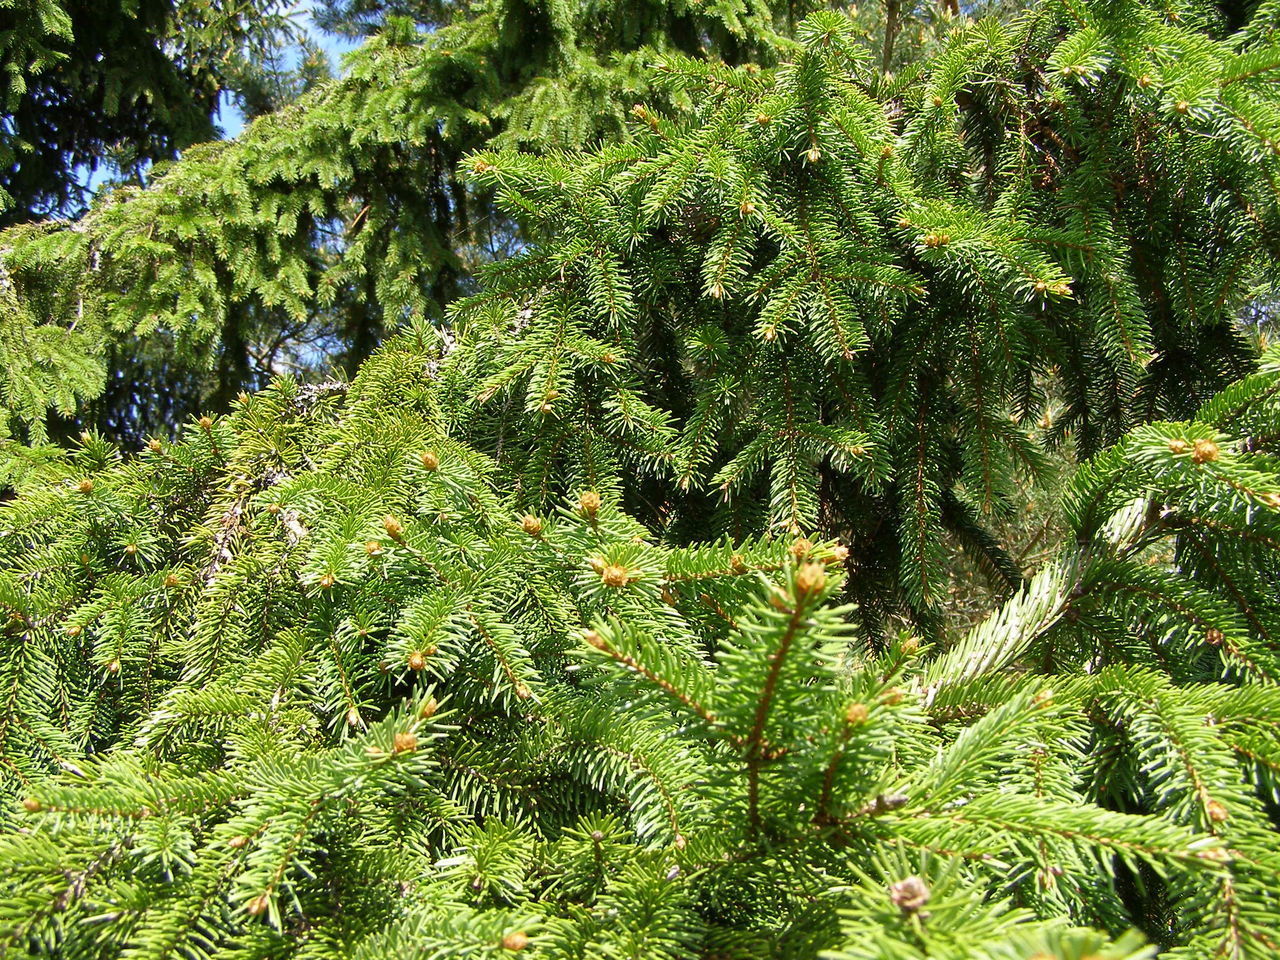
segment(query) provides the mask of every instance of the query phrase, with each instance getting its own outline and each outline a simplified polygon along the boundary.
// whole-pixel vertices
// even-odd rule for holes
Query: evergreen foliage
[[[6,118],[0,130],[0,226],[52,215],[79,214],[87,203],[86,179],[103,166],[134,177],[154,161],[172,158],[179,149],[213,136],[219,95],[227,86],[239,93],[265,90],[284,77],[268,77],[273,51],[291,41],[293,32],[280,0],[7,0],[0,8],[0,106]],[[273,97],[258,105],[272,110]]]
[[[0,240],[3,393],[10,429],[44,440],[46,406],[71,414],[129,362],[197,380],[194,360],[219,353],[218,391],[229,396],[243,380],[234,364],[275,328],[279,355],[360,331],[370,335],[351,377],[281,379],[129,447],[90,429],[69,444],[6,442],[0,542],[0,955],[87,958],[768,958],[844,960],[1264,960],[1280,951],[1280,349],[1246,324],[1274,302],[1280,115],[1275,9],[1049,0],[1019,16],[963,24],[923,60],[903,55],[898,21],[868,44],[855,17],[819,10],[790,38],[777,10],[665,7],[642,42],[598,6],[429,8],[430,36],[399,19],[352,58],[344,78],[255,123],[241,140],[191,149],[146,187],[123,188],[77,224],[19,226]],[[460,300],[458,219],[497,209],[520,244]],[[1045,476],[1063,487],[1043,561],[1030,568],[1001,537]],[[945,606],[957,549],[991,580],[999,602],[960,631]],[[699,35],[755,38],[736,56],[684,49],[667,31],[691,18]],[[494,58],[532,23],[552,38],[523,60]],[[155,422],[182,417],[188,399],[163,387]],[[584,154],[576,147],[588,129],[615,141]],[[481,143],[463,183],[451,160]],[[377,350],[371,334],[394,322],[402,331]],[[116,412],[150,402],[145,382]],[[377,16],[378,3],[330,5]]]
[[[615,488],[582,489],[539,516],[499,491],[497,465],[459,440],[441,414],[440,345],[425,331],[376,353],[349,389],[281,384],[130,459],[99,438],[31,472],[4,513],[2,753],[5,789],[20,803],[0,844],[0,926],[9,949],[46,956],[569,957],[1145,957],[1133,925],[1174,956],[1273,957],[1280,942],[1280,864],[1272,819],[1280,760],[1276,580],[1280,573],[1280,352],[1184,422],[1142,426],[1082,469],[1066,500],[1074,542],[1001,609],[956,643],[934,648],[905,632],[882,644],[859,635],[836,598],[849,552],[839,544],[768,538],[671,548],[619,509]]]
[[[888,80],[837,13],[814,15],[803,26],[804,52],[771,76],[687,59],[666,62],[664,82],[700,105],[694,117],[674,119],[640,107],[634,140],[584,157],[485,153],[473,158],[471,176],[498,189],[500,202],[537,223],[544,241],[489,271],[485,290],[454,311],[480,415],[459,415],[480,447],[500,453],[529,501],[622,468],[629,508],[678,537],[769,529],[846,538],[859,562],[860,603],[871,624],[903,606],[922,624],[936,623],[947,580],[940,526],[949,530],[1013,588],[1022,574],[986,532],[987,518],[1007,511],[1020,476],[1041,473],[1048,441],[1070,436],[1087,457],[1140,421],[1188,417],[1214,392],[1249,370],[1255,348],[1237,320],[1270,287],[1276,261],[1275,151],[1280,120],[1272,75],[1280,51],[1263,25],[1223,40],[1139,4],[1046,5],[1008,24],[988,20],[963,30],[928,64]],[[884,608],[886,588],[901,592]]]

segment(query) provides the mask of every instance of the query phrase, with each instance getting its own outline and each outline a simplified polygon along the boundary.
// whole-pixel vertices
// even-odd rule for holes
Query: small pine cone
[[[846,723],[852,726],[861,724],[867,721],[870,712],[868,707],[864,704],[860,703],[855,703],[848,706],[845,713],[845,719]]]
[[[928,901],[931,895],[930,890],[923,880],[915,876],[910,876],[889,886],[890,900],[906,914],[917,914]]]
[[[597,515],[602,503],[600,495],[593,491],[588,491],[581,494],[579,500],[579,513],[586,519],[594,519]]]
[[[251,916],[259,916],[267,911],[269,904],[269,898],[265,893],[252,899],[248,904],[246,909]]]
[[[1213,462],[1218,459],[1220,452],[1218,445],[1212,440],[1203,439],[1195,441],[1192,458],[1195,463],[1200,464],[1208,462]]]
[[[94,481],[88,477],[80,480],[76,487],[79,493],[86,494],[91,493],[95,487]]]
[[[383,519],[383,525],[386,532],[393,540],[400,542],[403,536],[404,528],[400,521],[393,515],[387,514]]]
[[[795,588],[797,595],[803,598],[820,592],[826,586],[826,574],[822,565],[815,563],[806,563],[801,566],[795,575]]]
[[[626,567],[615,564],[606,564],[600,574],[603,584],[612,588],[620,588],[625,586],[631,581],[630,572]]]
[[[394,752],[401,753],[413,752],[417,749],[418,741],[415,733],[411,732],[397,732],[394,737]]]
[[[412,651],[408,658],[408,665],[411,670],[418,672],[424,669],[426,665],[426,655],[421,651]]]
[[[1209,628],[1205,634],[1205,642],[1212,646],[1220,646],[1224,643],[1225,637],[1224,632],[1217,628]]]
[[[440,465],[440,459],[436,452],[432,450],[428,450],[421,453],[420,460],[424,468],[430,471],[435,471],[439,469]]]
[[[543,531],[543,523],[539,518],[530,514],[525,514],[521,520],[521,529],[527,534],[532,537],[540,537]]]
[[[521,931],[515,931],[504,936],[502,942],[503,949],[514,952],[522,951],[529,945],[529,939],[525,933]]]

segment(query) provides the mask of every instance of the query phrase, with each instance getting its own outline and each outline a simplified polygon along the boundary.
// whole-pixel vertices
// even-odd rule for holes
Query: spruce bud
[[[1220,453],[1218,445],[1213,440],[1200,439],[1195,442],[1192,458],[1195,463],[1200,464],[1216,461]]]
[[[213,422],[211,418],[207,416],[203,416],[198,419],[198,424],[201,429],[207,432],[212,428]]]
[[[426,656],[424,652],[415,650],[411,652],[408,658],[408,665],[411,670],[418,672],[424,669],[426,665]]]
[[[739,554],[734,553],[730,559],[730,566],[732,571],[737,574],[743,574],[748,572],[749,568],[745,562],[744,558]]]
[[[125,553],[130,556],[134,556],[138,553],[138,548],[136,544],[130,543],[125,546]]]
[[[400,521],[393,515],[387,514],[383,519],[383,525],[386,532],[391,538],[397,542],[401,542],[404,532],[404,528]]]
[[[917,914],[928,901],[931,894],[929,888],[921,878],[914,876],[910,876],[892,884],[889,889],[891,901],[906,914]]]
[[[504,936],[502,942],[503,949],[514,952],[522,951],[529,945],[529,939],[525,933],[521,931],[515,931]]]
[[[591,647],[602,651],[607,650],[607,643],[597,631],[591,630],[587,630],[584,634],[584,639]]]
[[[282,510],[282,506],[278,503],[272,503],[266,508],[268,513],[274,516],[280,514]]]
[[[158,453],[162,451],[163,447],[162,442],[158,439],[151,439],[148,444],[148,448],[151,452]]]
[[[121,669],[121,663],[119,659],[114,659],[106,664],[106,669],[109,674],[118,674]]]
[[[1183,100],[1177,102],[1175,105],[1175,111],[1183,116],[1189,112],[1189,103]]]
[[[859,725],[867,721],[869,717],[869,708],[864,704],[860,703],[856,703],[848,706],[845,713],[845,720],[848,725]]]
[[[1183,439],[1173,439],[1168,442],[1168,449],[1176,455],[1185,454],[1190,449],[1190,445]]]
[[[588,491],[581,494],[579,500],[579,511],[582,516],[588,519],[594,519],[597,515],[602,503],[600,495],[593,491]]]
[[[1210,800],[1206,806],[1206,810],[1210,820],[1215,823],[1221,823],[1226,821],[1229,817],[1229,813],[1227,809],[1223,804],[1216,800]]]
[[[799,560],[804,558],[809,555],[813,548],[813,544],[807,539],[802,537],[798,539],[791,545],[790,550],[792,556]]]
[[[404,753],[416,751],[418,743],[416,735],[412,732],[397,732],[394,737],[394,751],[397,753]]]
[[[244,835],[238,835],[229,839],[228,844],[232,849],[242,849],[248,844],[249,838]]]
[[[525,514],[521,520],[521,529],[527,534],[532,537],[539,537],[543,530],[543,524],[540,519],[530,514]]]
[[[353,706],[346,712],[346,721],[349,726],[354,727],[358,726],[361,718],[358,710]]]
[[[630,579],[630,574],[627,568],[623,566],[615,564],[606,564],[601,572],[601,579],[605,585],[614,588],[620,588],[626,586]]]
[[[1225,639],[1224,632],[1217,628],[1209,628],[1205,634],[1205,641],[1208,645],[1215,646],[1221,646]]]
[[[381,543],[376,540],[370,540],[365,543],[364,548],[367,555],[372,556],[380,555],[384,553],[384,549]]]
[[[440,465],[440,460],[438,455],[432,450],[426,450],[419,456],[423,467],[430,471],[437,471]]]
[[[267,911],[269,904],[269,897],[264,893],[250,900],[247,906],[248,913],[253,916],[259,916]]]
[[[77,490],[83,494],[90,494],[94,489],[95,485],[93,480],[89,478],[82,478],[77,485]]]
[[[181,582],[179,577],[173,573],[166,574],[164,581],[164,586],[168,588],[174,588],[179,586]]]
[[[1152,78],[1148,75],[1144,74],[1139,78],[1138,83],[1139,86],[1144,89],[1149,87],[1152,83]]]
[[[822,565],[814,563],[805,563],[798,570],[795,577],[795,587],[797,595],[803,598],[819,592],[826,586],[826,574]]]
[[[433,697],[429,697],[422,705],[419,711],[419,715],[420,719],[427,720],[431,719],[437,712],[439,708],[438,701]]]
[[[332,573],[325,573],[319,580],[319,585],[321,588],[326,590],[330,589],[334,586],[336,581]]]
[[[29,813],[38,813],[43,809],[41,801],[33,797],[27,797],[22,801],[22,805],[25,811]]]
[[[837,544],[832,548],[829,562],[835,564],[840,564],[845,562],[849,558],[849,548],[841,544]]]

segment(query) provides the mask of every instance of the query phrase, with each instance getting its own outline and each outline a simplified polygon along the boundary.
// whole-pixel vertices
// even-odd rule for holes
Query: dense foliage
[[[772,11],[750,9],[770,41],[721,60],[649,37],[645,54],[600,38],[614,7],[549,8],[560,35],[527,56],[594,50],[606,70],[486,86],[515,63],[490,59],[535,8],[396,5],[434,28],[426,39],[399,19],[350,60],[348,74],[227,143],[192,149],[149,187],[122,191],[75,225],[10,230],[0,254],[9,423],[39,440],[48,404],[71,410],[103,388],[103,351],[169,341],[188,358],[248,345],[283,313],[314,334],[316,318],[402,329],[344,376],[313,383],[289,376],[129,449],[93,430],[64,445],[7,443],[0,551],[0,954],[81,958],[766,958],[1013,960],[1264,959],[1280,954],[1280,356],[1252,321],[1270,316],[1276,257],[1280,50],[1275,10],[1048,0],[1020,15],[958,26],[922,57],[891,54],[892,20],[868,43],[855,17],[819,10],[788,35]],[[520,242],[470,289],[440,225],[481,208],[520,226]],[[961,550],[1000,598],[965,629],[947,607]],[[580,145],[585,116],[616,141],[582,153],[522,132],[520,103]],[[1044,511],[1036,566],[1003,536]],[[661,8],[739,37],[730,8]],[[378,20],[392,4],[329,3],[331,16]],[[1036,506],[1051,477],[1061,503]]]
[[[181,148],[211,138],[220,95],[226,87],[268,109],[274,99],[260,94],[278,79],[269,66],[274,50],[289,41],[292,32],[280,0],[10,0],[0,7],[0,106],[6,118],[0,129],[0,226],[58,214],[77,214],[87,205],[87,177],[105,167],[124,175],[136,175],[154,161],[171,159]]]

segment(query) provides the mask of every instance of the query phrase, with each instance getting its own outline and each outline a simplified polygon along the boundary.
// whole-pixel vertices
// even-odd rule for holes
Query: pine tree
[[[473,383],[457,414],[479,447],[500,454],[532,506],[563,483],[624,471],[628,508],[680,538],[711,527],[736,536],[763,528],[849,539],[867,592],[856,595],[870,626],[903,607],[922,625],[936,623],[946,583],[942,525],[1013,589],[1022,573],[989,534],[987,518],[1006,513],[1021,476],[1042,473],[1048,441],[1071,437],[1086,457],[1145,420],[1189,417],[1210,395],[1249,370],[1254,347],[1238,320],[1251,304],[1269,302],[1277,221],[1272,176],[1280,120],[1270,72],[1280,56],[1261,12],[1252,29],[1222,40],[1136,3],[1083,6],[1046,5],[1009,24],[988,21],[959,32],[930,65],[889,80],[838,14],[814,15],[803,27],[804,53],[773,76],[682,59],[667,61],[666,83],[701,105],[689,119],[638,108],[635,141],[583,157],[484,153],[472,159],[471,176],[498,189],[501,202],[540,223],[543,242],[489,272],[485,290],[454,310],[455,326],[475,348],[458,353]]]
[[[227,86],[239,94],[261,89],[275,80],[264,65],[278,47],[291,42],[293,32],[278,0],[227,3],[215,0],[8,0],[0,14],[0,101],[6,116],[0,139],[0,226],[51,216],[75,216],[88,204],[87,178],[104,167],[126,177],[135,177],[155,161],[170,159],[187,145],[213,137],[219,95]]]
[[[115,333],[161,331],[203,350],[238,303],[308,312],[320,280],[376,276],[378,304],[397,303],[406,328],[345,378],[307,384],[289,376],[133,451],[89,430],[70,446],[9,444],[0,537],[0,953],[71,958],[743,958],[895,960],[1269,959],[1280,952],[1280,456],[1280,352],[1242,322],[1271,308],[1278,108],[1270,6],[1234,23],[1215,8],[1154,9],[1126,0],[1047,5],[958,31],[927,63],[896,71],[836,12],[805,19],[799,48],[775,70],[667,55],[626,143],[535,157],[510,145],[472,156],[468,174],[528,228],[531,241],[440,319],[423,302],[416,230],[402,217],[403,247],[358,251],[370,217],[394,240],[394,205],[360,214],[322,274],[308,233],[338,212],[354,176],[373,178],[438,131],[442,116],[403,99],[430,43],[388,34],[353,59],[346,79],[257,124],[242,141],[190,152],[154,185],[100,209],[79,233],[28,227],[5,260],[18,335],[49,356],[9,372],[31,411],[56,390]],[[1064,483],[1057,548],[1033,570],[1011,557],[992,527],[1069,443],[1081,464]],[[952,545],[973,553],[1004,599],[968,629],[953,630],[943,605]],[[41,267],[80,263],[82,278]]]
[[[0,845],[0,931],[7,949],[55,957],[173,956],[443,957],[521,953],[551,957],[1148,957],[1128,928],[1138,927],[1170,956],[1273,957],[1280,942],[1280,872],[1272,804],[1280,760],[1276,588],[1280,567],[1280,475],[1273,449],[1280,422],[1280,352],[1186,421],[1143,426],[1082,469],[1067,498],[1071,543],[1000,610],[955,643],[933,647],[905,631],[882,646],[859,634],[837,597],[848,552],[840,543],[771,538],[670,548],[619,508],[616,488],[581,489],[547,513],[522,515],[493,461],[458,440],[441,414],[438,339],[402,338],[371,358],[350,388],[280,385],[245,400],[230,417],[189,424],[184,437],[128,459],[93,435],[67,457],[33,471],[2,513],[6,641],[0,663],[2,783],[16,802]]]
[[[793,48],[796,26],[814,4],[732,2],[707,7],[628,1],[611,4],[362,4],[334,8],[320,21],[336,31],[361,32],[366,15],[382,30],[351,62],[345,79],[257,125],[234,146],[192,150],[142,198],[123,190],[73,225],[41,226],[0,234],[0,264],[17,287],[19,304],[8,308],[20,343],[40,327],[64,327],[73,310],[102,371],[78,390],[79,425],[54,422],[54,432],[72,435],[85,425],[131,444],[209,409],[224,410],[241,389],[262,385],[282,370],[324,374],[329,363],[351,375],[362,359],[407,317],[441,315],[445,306],[472,287],[474,268],[528,242],[522,217],[494,208],[490,190],[468,185],[457,172],[461,159],[478,148],[500,146],[519,150],[576,149],[630,137],[627,116],[638,101],[677,111],[693,109],[689,95],[668,96],[646,67],[657,56],[680,54],[767,71]],[[44,373],[9,373],[11,428],[42,435],[42,399],[66,418],[71,414],[59,396],[31,387]],[[899,58],[925,51],[951,21],[924,4],[898,42]],[[850,27],[878,50],[878,10],[856,15]],[[86,355],[78,342],[58,351]],[[163,397],[153,408],[145,393]]]

